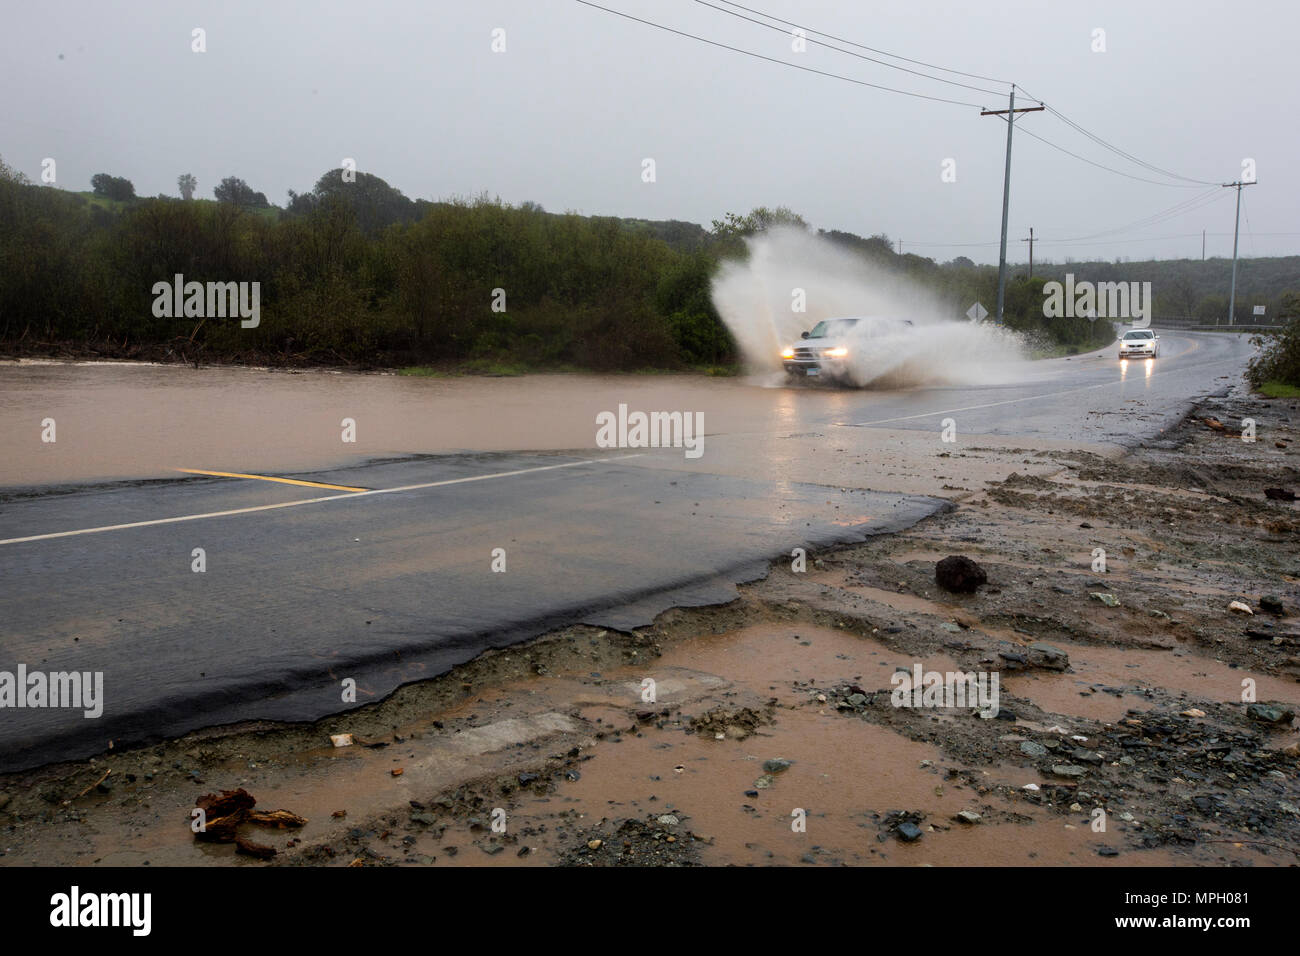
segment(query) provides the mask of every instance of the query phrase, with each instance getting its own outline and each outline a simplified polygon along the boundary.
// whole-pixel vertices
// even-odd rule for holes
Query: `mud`
[[[900,534],[810,556],[805,574],[780,563],[728,606],[667,612],[636,634],[577,627],[482,657],[438,679],[405,687],[383,702],[310,725],[219,727],[162,745],[0,779],[0,863],[200,865],[999,865],[1293,865],[1300,861],[1300,734],[1285,712],[1300,707],[1300,505],[1264,498],[1263,487],[1296,486],[1295,405],[1233,395],[1206,403],[1156,445],[1116,458],[1058,448],[1004,450],[1002,476],[965,481],[953,462],[956,508]],[[268,863],[192,837],[189,811],[198,795],[238,787],[310,821],[299,832],[258,834],[279,853]],[[985,719],[972,707],[896,707],[891,699],[893,673],[919,665],[925,670],[999,673],[999,714]],[[989,582],[972,595],[949,595],[934,584],[934,563],[948,554],[967,554],[986,570]],[[1207,429],[1200,417],[1257,421],[1257,442]],[[1277,723],[1247,705],[1278,702]],[[353,733],[354,746],[332,748],[329,734]],[[1282,615],[1262,609],[1267,595],[1281,599]],[[1249,605],[1251,616],[1228,610],[1233,599]]]

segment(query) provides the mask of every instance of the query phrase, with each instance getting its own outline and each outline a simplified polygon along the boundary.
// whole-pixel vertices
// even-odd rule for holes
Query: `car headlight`
[[[829,357],[836,358],[842,358],[848,356],[848,350],[844,347],[837,347],[826,350],[825,354]]]
[[[794,351],[792,347],[788,347],[783,349],[780,354],[783,359],[790,359],[794,357]]]

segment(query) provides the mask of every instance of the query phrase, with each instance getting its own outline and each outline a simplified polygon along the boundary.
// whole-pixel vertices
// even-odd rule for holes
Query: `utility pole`
[[[1012,138],[1015,113],[1031,112],[1045,110],[1044,106],[1017,110],[1014,105],[1015,99],[1015,84],[1010,89],[1009,106],[1007,110],[981,111],[981,116],[992,115],[1005,115],[1008,128],[1006,149],[1000,255],[998,290],[996,312],[996,322],[1002,325],[1004,318],[1007,230],[1008,225]]]
[[[1238,240],[1240,216],[1241,194],[1241,187],[1255,184],[1254,180],[1247,182],[1239,181],[1227,184],[1223,184],[1223,188],[1236,188],[1237,192],[1236,211],[1236,219],[1234,230],[1233,262],[1228,320],[1229,325],[1234,325],[1235,292],[1238,252]]]
[[[1034,232],[1033,227],[1030,227],[1030,234],[1028,238],[1023,238],[1019,241],[1027,241],[1029,244],[1029,278],[1032,278],[1033,272],[1033,254]]]
[[[1202,261],[1206,260],[1205,259],[1206,246],[1205,242],[1206,238],[1206,231],[1204,228],[1202,238],[1203,239],[1202,246]]]

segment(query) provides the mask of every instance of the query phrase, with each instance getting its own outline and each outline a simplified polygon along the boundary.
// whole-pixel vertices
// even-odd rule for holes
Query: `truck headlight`
[[[837,347],[826,350],[825,354],[829,357],[836,358],[842,358],[848,356],[848,350],[844,347]]]
[[[783,359],[792,359],[794,356],[794,351],[792,347],[788,347],[783,349],[780,354]]]

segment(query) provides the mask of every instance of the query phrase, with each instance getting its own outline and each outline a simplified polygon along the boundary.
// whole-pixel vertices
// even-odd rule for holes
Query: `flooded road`
[[[10,363],[0,366],[0,438],[11,451],[0,465],[0,639],[13,662],[104,674],[108,703],[92,729],[75,711],[18,710],[3,755],[22,764],[239,719],[307,720],[339,710],[339,681],[350,677],[368,700],[499,647],[577,622],[625,630],[648,624],[666,608],[726,603],[775,558],[902,530],[1025,462],[1017,443],[1032,435],[1035,448],[1110,447],[1157,433],[1209,386],[1212,371],[1237,369],[1246,352],[1240,339],[1184,336],[1164,343],[1170,357],[1139,375],[1104,355],[1039,363],[1018,383],[858,392],[686,375],[451,378],[85,363]],[[597,415],[622,408],[702,415],[704,438],[698,458],[681,448],[597,447]]]
[[[0,488],[77,484],[94,481],[172,477],[185,468],[242,473],[295,473],[356,465],[368,459],[465,451],[595,450],[597,415],[626,403],[631,410],[701,412],[707,437],[727,436],[735,442],[726,454],[705,454],[698,465],[750,474],[809,455],[786,457],[773,442],[814,426],[832,426],[840,444],[888,452],[884,429],[938,432],[949,416],[963,435],[1031,436],[1080,444],[1126,444],[1158,429],[1188,401],[1240,367],[1253,350],[1241,337],[1166,333],[1158,363],[1116,362],[1113,348],[1094,355],[1024,364],[1013,380],[985,385],[881,390],[845,390],[786,385],[781,376],[724,378],[674,374],[636,375],[545,374],[514,377],[434,377],[227,367],[194,368],[130,363],[0,361],[0,445],[10,452],[0,459]],[[55,421],[57,442],[41,441],[47,418]],[[354,441],[344,442],[344,419],[355,421]]]
[[[0,443],[25,452],[0,459],[0,486],[57,484],[109,479],[175,477],[177,468],[299,472],[352,465],[371,458],[470,451],[595,449],[595,415],[625,401],[631,408],[703,410],[709,431],[779,425],[793,416],[788,393],[752,387],[737,379],[704,379],[698,376],[601,376],[572,374],[447,378],[348,373],[320,370],[287,372],[238,367],[193,368],[132,363],[25,363],[0,363]],[[48,417],[57,421],[57,443],[40,443],[41,421]],[[342,421],[355,420],[355,442],[344,442]],[[829,392],[812,400],[833,400]]]

